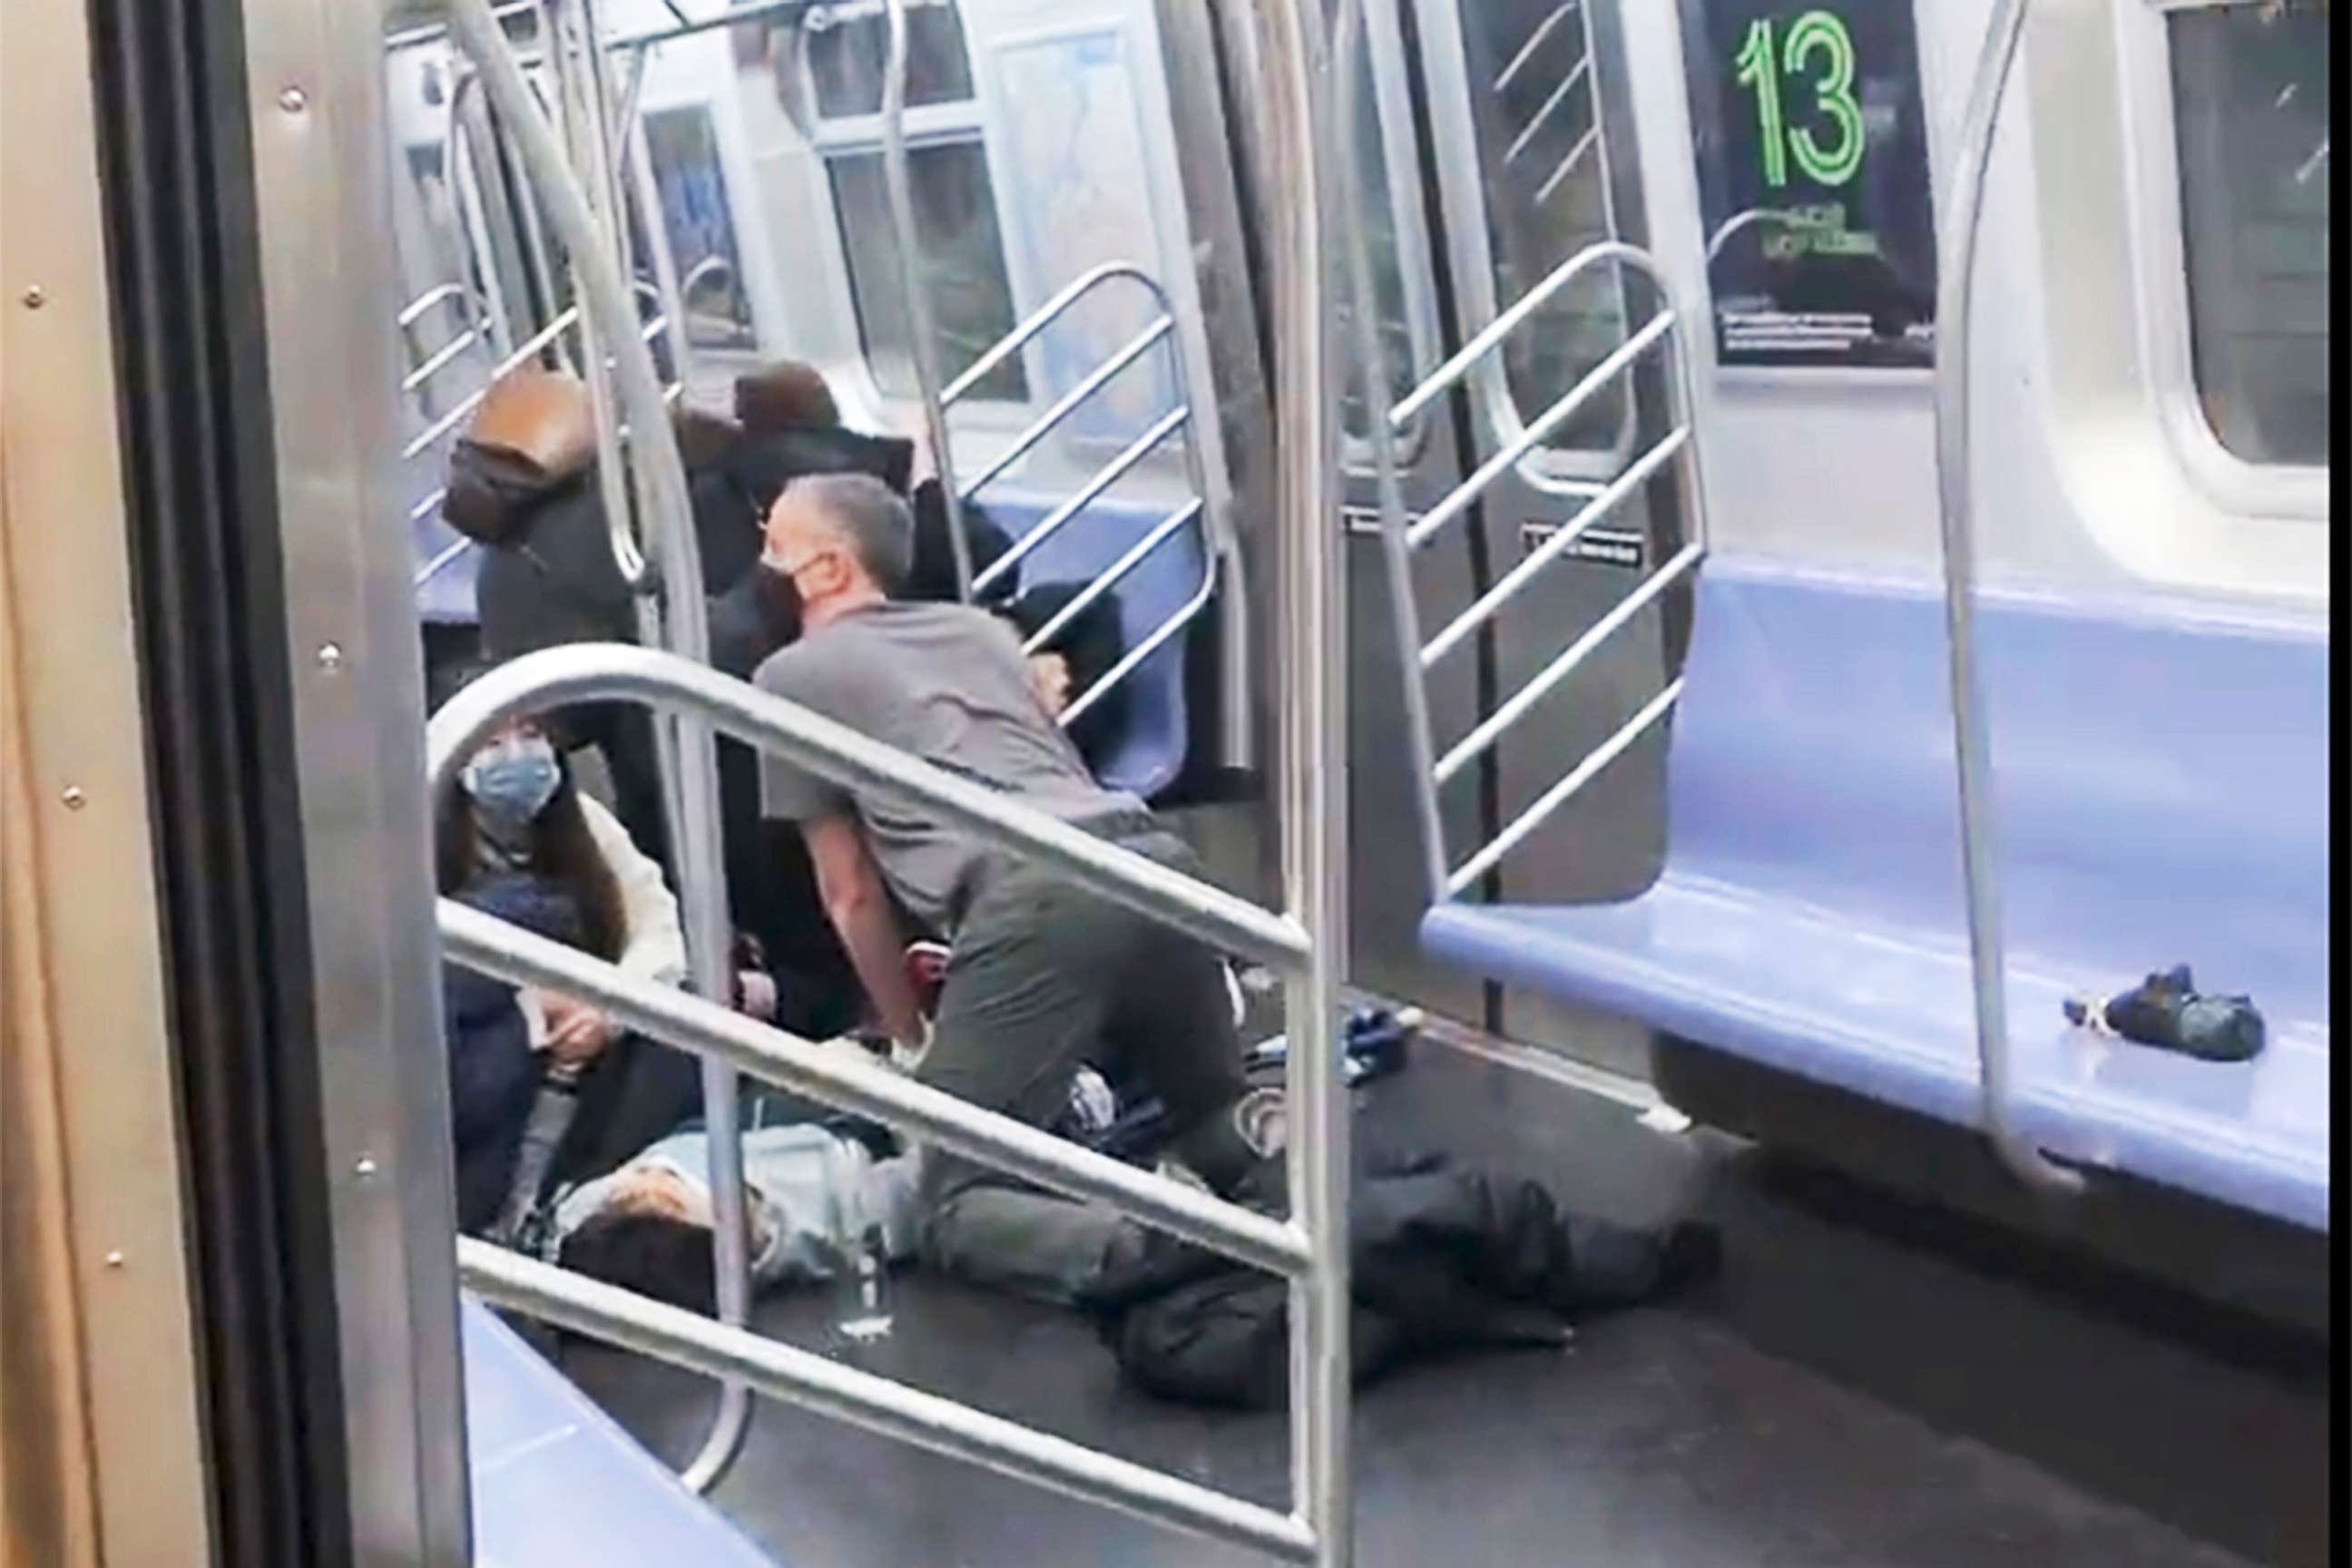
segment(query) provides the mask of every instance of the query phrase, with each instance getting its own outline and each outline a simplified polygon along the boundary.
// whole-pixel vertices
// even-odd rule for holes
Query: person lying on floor
[[[870,1230],[880,1232],[887,1261],[902,1264],[914,1255],[919,1155],[911,1150],[877,1154],[875,1144],[834,1122],[814,1120],[764,1122],[757,1097],[746,1104],[749,1124],[741,1133],[752,1281],[757,1288],[831,1279]],[[670,1134],[610,1173],[557,1194],[538,1250],[547,1260],[614,1285],[705,1313],[715,1310],[709,1139],[706,1129],[694,1127]]]
[[[1371,1153],[1360,1159],[1350,1183],[1351,1369],[1360,1385],[1417,1360],[1471,1350],[1556,1349],[1568,1342],[1572,1324],[1609,1311],[1660,1302],[1702,1284],[1720,1268],[1720,1241],[1712,1226],[1690,1222],[1632,1228],[1567,1210],[1541,1184],[1508,1173],[1452,1163],[1441,1155]],[[1103,1205],[1030,1192],[1031,1224],[997,1232],[998,1248],[966,1250],[953,1267],[960,1278],[1078,1310],[1093,1320],[1124,1375],[1151,1395],[1194,1405],[1278,1408],[1287,1395],[1286,1282],[1142,1226]],[[758,1125],[742,1133],[753,1282],[759,1288],[833,1279],[869,1232],[878,1232],[889,1265],[916,1259],[923,1153],[913,1150],[879,1155],[860,1137],[811,1121]],[[699,1130],[676,1133],[613,1173],[559,1194],[540,1253],[563,1268],[706,1314],[715,1304],[709,1140]],[[1247,1205],[1280,1215],[1281,1164],[1272,1161],[1241,1196]]]

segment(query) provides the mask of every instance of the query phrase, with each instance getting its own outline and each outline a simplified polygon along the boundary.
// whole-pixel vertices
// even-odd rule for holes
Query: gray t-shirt
[[[886,744],[996,788],[1062,820],[1078,822],[1142,808],[1139,799],[1097,784],[1070,740],[1038,703],[1018,641],[1008,626],[986,612],[950,604],[888,602],[855,613],[771,655],[754,674],[760,689],[801,704]],[[976,893],[992,850],[961,828],[899,801],[849,794],[773,753],[762,754],[762,805],[767,817],[799,822],[855,811],[887,884],[908,913],[941,935],[951,935],[954,918]]]

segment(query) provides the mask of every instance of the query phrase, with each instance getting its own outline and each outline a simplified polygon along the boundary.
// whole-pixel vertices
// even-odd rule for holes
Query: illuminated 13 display
[[[1935,278],[1934,239],[1911,0],[1847,0],[1838,7],[1769,0],[1680,0],[1697,170],[1719,364],[1920,368],[1933,362]]]

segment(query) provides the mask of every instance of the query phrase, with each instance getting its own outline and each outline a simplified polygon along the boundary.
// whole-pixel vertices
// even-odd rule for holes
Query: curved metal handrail
[[[403,331],[412,327],[432,308],[451,298],[463,298],[477,316],[481,314],[478,296],[467,284],[452,281],[446,281],[426,289],[403,307],[395,318],[395,325]]]
[[[922,275],[919,244],[914,218],[905,123],[908,44],[904,0],[883,0],[887,24],[887,46],[881,113],[886,194],[899,260],[910,365],[918,385],[934,470],[940,484],[959,599],[969,603],[974,591],[972,555],[962,511],[962,500],[954,478],[943,397],[935,356],[935,327]]]
[[[1163,314],[1173,315],[1165,290],[1140,264],[1124,261],[1101,262],[1066,284],[965,370],[942,394],[942,403],[951,405],[1062,315],[1077,300],[1105,281],[1119,278],[1132,279],[1150,292]]]
[[[950,406],[1093,290],[1115,280],[1131,280],[1145,289],[1160,311],[1156,320],[1079,379],[962,489],[966,500],[979,493],[1129,365],[1163,342],[1168,345],[1176,403],[973,578],[973,592],[984,592],[1178,432],[1194,418],[1189,372],[1175,335],[1178,323],[1165,287],[1138,263],[1114,261],[1098,264],[1065,285],[982,354],[940,395],[943,407]],[[1204,458],[1197,439],[1187,430],[1184,449],[1187,478],[1196,500],[1168,517],[1101,574],[1024,646],[1034,651],[1190,521],[1200,525],[1203,578],[1190,597],[1063,710],[1059,721],[1066,728],[1075,723],[1202,610],[1214,595],[1218,554],[1206,523],[1209,492]]]
[[[645,600],[641,618],[650,641],[660,636],[687,658],[708,661],[709,637],[698,546],[677,434],[630,295],[551,124],[508,45],[487,0],[451,0],[450,26],[513,137],[521,160],[572,260],[583,311],[604,327],[620,397],[635,435],[631,476],[660,553],[667,593],[659,614]],[[656,726],[670,784],[666,801],[677,860],[690,973],[698,993],[722,1004],[730,993],[730,939],[714,742],[707,721],[687,715],[671,727]],[[704,1106],[711,1141],[717,1301],[721,1320],[739,1326],[749,1320],[750,1289],[747,1221],[733,1071],[720,1063],[704,1063]],[[698,1492],[715,1483],[739,1452],[751,1415],[750,1388],[736,1379],[725,1383],[711,1431],[683,1477]]]
[[[875,741],[856,730],[719,672],[688,656],[625,644],[584,642],[521,656],[483,674],[448,700],[430,720],[430,777],[439,780],[504,722],[536,711],[581,702],[620,700],[675,708],[751,746],[773,752],[846,790],[882,792],[939,813],[958,828],[1045,863],[1094,893],[1176,927],[1213,948],[1287,972],[1307,962],[1313,945],[1301,924],[1012,800],[1003,793]]]
[[[1969,323],[1978,231],[1997,119],[2026,20],[2027,0],[1997,0],[1968,101],[1954,177],[1948,186],[1948,215],[1938,270],[1938,348],[1935,385],[1936,449],[1960,827],[1984,1131],[2000,1162],[2029,1189],[2051,1194],[2079,1191],[2081,1175],[2056,1164],[2018,1133],[2011,1113],[2011,1079],[1995,808],[1981,687],[1974,654],[1974,550],[1969,469]]]
[[[710,277],[723,276],[732,280],[736,276],[736,268],[724,257],[712,253],[692,265],[679,279],[678,291],[682,301],[699,290]]]
[[[1297,1052],[1286,1068],[1297,1116],[1288,1151],[1294,1218],[1270,1216],[1069,1142],[893,1071],[854,1051],[803,1039],[722,1006],[623,973],[614,964],[446,899],[437,910],[444,948],[453,960],[501,979],[582,997],[640,1034],[902,1130],[911,1137],[1080,1198],[1108,1203],[1146,1223],[1294,1281],[1299,1308],[1290,1327],[1300,1450],[1294,1509],[1285,1513],[1109,1458],[866,1373],[848,1373],[736,1325],[723,1325],[467,1239],[459,1245],[464,1282],[487,1299],[884,1432],[1181,1528],[1263,1548],[1292,1562],[1345,1563],[1344,1407],[1324,1402],[1330,1381],[1345,1398],[1344,1208],[1336,1205],[1346,1164],[1342,1089],[1328,1053]],[[1328,1013],[1329,958],[1300,924],[678,655],[607,643],[545,649],[500,668],[450,699],[427,727],[428,782],[437,795],[484,738],[515,719],[576,702],[629,700],[687,712],[850,790],[880,790],[938,813],[984,841],[1013,849],[1145,916],[1279,967],[1300,1016]]]
[[[1436,791],[1525,718],[1608,639],[1696,567],[1707,548],[1703,487],[1693,443],[1695,401],[1688,361],[1675,339],[1683,320],[1671,288],[1653,257],[1624,241],[1600,242],[1563,262],[1376,423],[1383,461],[1381,531],[1391,585],[1391,611],[1403,654],[1418,806],[1434,848],[1429,869],[1433,900],[1457,896],[1481,879],[1670,710],[1683,689],[1679,679],[1665,687],[1457,868],[1448,869]],[[1488,487],[1611,381],[1624,375],[1654,345],[1670,355],[1671,422],[1665,433],[1589,498],[1576,513],[1424,644],[1410,580],[1412,552],[1467,510]],[[1422,681],[1428,668],[1467,640],[1601,519],[1680,458],[1692,501],[1691,540],[1433,763],[1433,742]],[[1657,310],[1564,395],[1416,521],[1408,522],[1393,475],[1396,430],[1475,367],[1549,299],[1580,275],[1602,264],[1643,276],[1658,296]],[[1368,288],[1370,268],[1361,236],[1360,195],[1356,205],[1352,288]],[[1379,370],[1380,344],[1360,331],[1360,347],[1372,371]]]
[[[1584,272],[1606,261],[1631,267],[1649,280],[1669,310],[1675,302],[1672,286],[1654,258],[1643,249],[1622,240],[1608,240],[1591,245],[1559,266],[1477,333],[1391,411],[1391,426],[1400,427],[1430,401],[1454,384],[1472,366],[1499,344],[1555,294]]]

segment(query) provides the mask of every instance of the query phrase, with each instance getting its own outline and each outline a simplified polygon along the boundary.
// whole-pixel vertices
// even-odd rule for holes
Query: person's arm
[[[688,970],[678,902],[667,885],[660,866],[638,849],[621,823],[597,801],[583,793],[577,799],[592,839],[615,881],[621,898],[625,933],[624,949],[615,963],[626,973],[667,985],[683,985]]]
[[[895,910],[855,816],[835,814],[808,819],[802,826],[828,919],[837,932],[882,1026],[893,1040],[913,1047],[921,1044],[925,1028],[904,963],[903,939]]]

